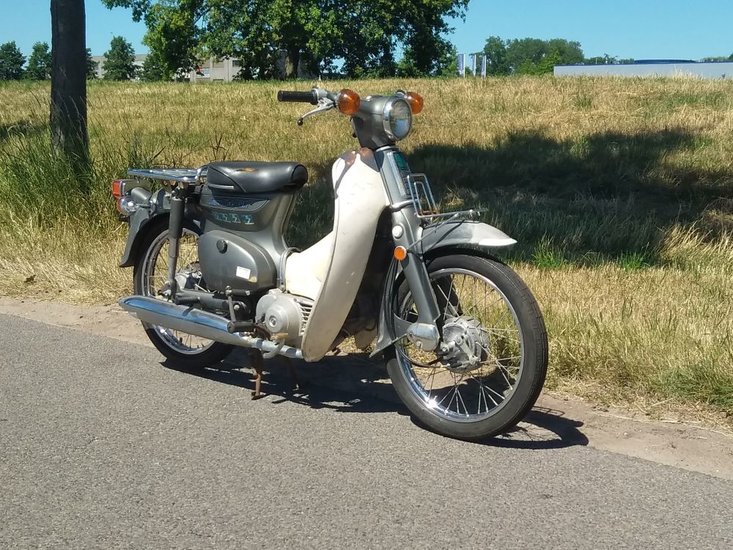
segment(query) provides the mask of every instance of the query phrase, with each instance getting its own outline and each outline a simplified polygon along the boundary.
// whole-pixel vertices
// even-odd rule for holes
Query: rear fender
[[[147,234],[147,230],[161,220],[168,220],[169,216],[169,212],[155,212],[151,209],[147,208],[139,208],[130,218],[128,236],[126,244],[119,267],[129,267],[134,265],[138,253],[142,242]]]

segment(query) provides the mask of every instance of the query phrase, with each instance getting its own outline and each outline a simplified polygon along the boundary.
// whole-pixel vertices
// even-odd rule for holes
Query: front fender
[[[432,258],[440,254],[441,250],[465,249],[475,254],[488,255],[484,250],[494,248],[512,246],[516,241],[498,229],[482,222],[467,220],[450,221],[425,228],[419,241],[423,259],[427,257]],[[398,262],[393,260],[387,273],[382,296],[376,344],[371,356],[378,354],[399,339],[405,336],[409,323],[394,315],[393,310],[395,302],[395,296],[402,271]]]
[[[437,224],[428,227],[423,230],[421,241],[422,254],[426,254],[438,248],[470,248],[475,249],[505,247],[513,245],[516,241],[498,229],[485,223],[471,220],[455,220]]]

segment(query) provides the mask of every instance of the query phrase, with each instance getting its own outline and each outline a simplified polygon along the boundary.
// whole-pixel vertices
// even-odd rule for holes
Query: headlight
[[[403,99],[396,98],[387,102],[384,111],[384,129],[390,139],[397,140],[402,140],[410,133],[412,125],[412,113],[409,103]]]

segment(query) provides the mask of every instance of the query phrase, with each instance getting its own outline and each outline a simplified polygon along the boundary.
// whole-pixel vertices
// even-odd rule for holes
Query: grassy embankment
[[[416,89],[426,97],[426,111],[417,117],[415,132],[404,144],[414,170],[427,172],[446,208],[478,207],[489,221],[520,241],[507,258],[533,288],[545,313],[551,340],[551,386],[608,401],[633,402],[652,412],[676,404],[733,413],[733,83],[678,79],[642,80],[519,78],[496,80],[338,82],[363,92],[385,92],[400,88]],[[215,159],[298,159],[313,173],[312,185],[303,192],[290,239],[303,247],[327,231],[331,213],[326,175],[333,157],[353,144],[345,118],[332,113],[296,127],[293,121],[303,106],[275,103],[275,92],[282,84],[259,83],[203,86],[93,83],[90,87],[90,111],[94,174],[89,195],[76,194],[73,172],[49,153],[47,138],[47,85],[4,84],[0,91],[0,293],[108,303],[129,290],[131,273],[116,267],[127,229],[116,221],[107,186],[130,165],[197,165]]]

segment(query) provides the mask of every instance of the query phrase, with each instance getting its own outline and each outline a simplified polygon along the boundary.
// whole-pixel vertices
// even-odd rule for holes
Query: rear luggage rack
[[[129,169],[127,173],[129,176],[154,180],[171,181],[186,184],[200,184],[204,183],[207,171],[205,166],[197,169]]]

